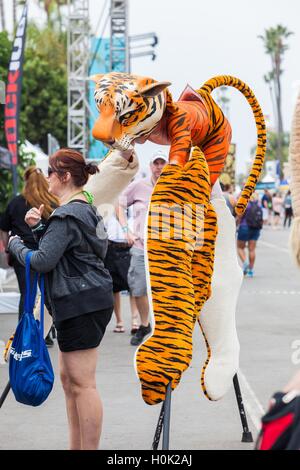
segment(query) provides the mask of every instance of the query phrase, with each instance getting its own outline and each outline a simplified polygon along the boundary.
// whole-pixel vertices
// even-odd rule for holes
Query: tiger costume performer
[[[155,320],[155,328],[152,336],[139,347],[136,356],[137,371],[141,382],[143,399],[149,404],[158,403],[164,399],[167,384],[171,381],[172,389],[179,383],[182,373],[189,365],[192,355],[192,334],[195,322],[199,317],[202,306],[210,296],[214,257],[214,249],[217,232],[217,221],[215,211],[209,201],[212,186],[222,171],[231,140],[231,126],[219,107],[209,95],[214,88],[225,85],[233,86],[242,92],[252,108],[257,128],[257,145],[256,154],[250,174],[236,206],[236,212],[241,215],[244,211],[261,172],[266,146],[266,135],[264,119],[260,106],[250,88],[239,79],[229,76],[218,76],[208,81],[198,90],[187,87],[178,101],[174,103],[168,88],[170,82],[158,82],[150,78],[120,73],[91,76],[96,83],[95,99],[100,115],[93,128],[93,137],[116,149],[127,150],[133,147],[135,143],[142,143],[148,140],[159,144],[170,145],[169,161],[154,189],[149,206],[147,233],[147,250],[152,303]],[[175,205],[179,211],[188,209],[185,217],[188,228],[175,237],[176,224],[171,216],[171,238],[164,237],[164,215],[168,216],[171,207]],[[197,214],[198,205],[202,208],[201,215]],[[202,386],[205,391],[204,379],[202,373]],[[156,233],[153,237],[153,226]]]

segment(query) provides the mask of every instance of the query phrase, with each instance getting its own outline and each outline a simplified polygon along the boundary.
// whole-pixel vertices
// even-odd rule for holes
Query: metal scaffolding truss
[[[114,71],[125,72],[129,72],[129,55],[128,32],[128,0],[111,0],[110,14],[111,20],[110,52],[110,70]]]
[[[89,0],[68,0],[68,6],[69,10],[68,15],[68,107],[68,147],[78,149],[86,157],[88,148],[88,137],[89,133],[88,124],[87,82],[90,43],[89,45]]]

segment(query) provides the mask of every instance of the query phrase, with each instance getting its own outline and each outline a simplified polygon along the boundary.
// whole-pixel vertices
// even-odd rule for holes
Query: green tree
[[[270,130],[267,130],[267,145],[265,161],[274,160],[278,160],[277,154],[278,152],[278,133]],[[282,163],[288,161],[289,152],[290,134],[284,131],[281,137],[282,143],[281,141],[282,149]],[[256,146],[251,147],[251,155],[255,155]],[[266,175],[264,170],[263,170],[262,176]]]
[[[36,0],[40,7],[41,7],[45,10],[47,17],[47,25],[53,29],[55,29],[56,25],[60,26],[59,27],[59,31],[62,31],[63,25],[61,10],[61,7],[66,5],[68,4],[68,0]]]
[[[229,120],[230,99],[227,94],[228,92],[228,87],[226,86],[221,86],[217,91],[217,102],[222,109],[225,115]]]
[[[267,141],[266,160],[277,160],[278,139],[278,135],[277,132],[272,131],[268,131],[267,134]],[[281,136],[282,156],[282,162],[284,162],[288,160],[289,150],[289,144],[290,136],[288,132],[283,132]]]
[[[266,29],[264,35],[260,35],[259,37],[263,42],[266,54],[270,55],[271,63],[271,70],[268,74],[264,75],[264,80],[268,85],[270,90],[272,102],[274,109],[274,114],[276,118],[276,125],[278,137],[277,140],[277,158],[281,163],[281,172],[284,159],[283,151],[284,139],[284,129],[282,115],[282,95],[281,78],[283,71],[282,65],[284,54],[289,47],[285,40],[294,32],[288,31],[287,27],[280,25]]]
[[[67,144],[67,78],[66,55],[66,33],[54,33],[49,27],[41,30],[34,24],[28,24],[27,43],[24,61],[20,121],[20,140],[22,141],[26,138],[34,144],[38,144],[47,154],[47,134],[50,133],[56,137],[62,147]],[[0,79],[6,82],[11,52],[12,44],[8,37],[7,32],[0,32]],[[4,134],[4,106],[0,107],[0,145],[7,146]]]
[[[22,98],[22,103],[20,119],[21,127],[21,139],[26,138],[33,143],[39,145],[47,154],[47,134],[50,133],[55,136],[61,146],[67,145],[67,78],[66,55],[66,33],[56,33],[48,27],[41,31],[35,24],[30,24],[28,28],[28,36],[24,64]]]
[[[28,28],[23,73],[20,120],[20,143],[27,139],[34,144],[38,144],[47,153],[47,134],[50,133],[56,137],[62,147],[67,144],[67,78],[66,55],[66,33],[56,32],[47,27],[41,30],[34,24],[29,24]],[[8,37],[7,32],[0,32],[0,80],[7,81],[8,68],[11,54],[12,44]],[[12,195],[12,188],[11,171],[1,169],[0,174],[0,213]],[[20,189],[22,185],[22,175],[25,167],[32,163],[32,156],[26,155],[20,149],[18,171],[19,175]],[[0,105],[0,145],[7,147],[4,131],[4,106]]]

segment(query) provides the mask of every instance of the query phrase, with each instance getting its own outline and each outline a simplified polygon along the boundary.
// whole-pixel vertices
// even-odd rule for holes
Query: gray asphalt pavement
[[[255,277],[244,281],[238,305],[237,324],[241,346],[240,367],[240,380],[251,430],[255,438],[260,415],[267,406],[271,394],[282,386],[299,366],[292,361],[296,346],[300,347],[300,274],[290,259],[287,246],[288,230],[274,230],[267,228],[263,232],[258,244]],[[147,406],[141,399],[139,384],[133,368],[134,347],[130,346],[130,318],[128,297],[123,296],[122,301],[126,330],[124,334],[113,333],[114,319],[110,324],[100,349],[97,373],[97,381],[104,405],[104,422],[101,443],[101,449],[150,449],[161,406]],[[200,330],[196,326],[194,336],[194,355],[191,367],[184,375],[178,388],[172,395],[172,405],[170,449],[251,449],[254,445],[240,443],[242,431],[233,389],[219,402],[210,402],[203,396],[200,385],[200,371],[205,355],[205,348]],[[54,389],[48,400],[41,407],[33,408],[18,404],[11,393],[0,410],[0,449],[67,449],[68,443],[66,417],[63,394],[57,371],[57,343],[50,351],[53,365],[56,371],[56,379]],[[0,314],[0,341],[5,342],[14,329],[17,316],[13,314]],[[8,364],[0,364],[0,394],[8,379]]]

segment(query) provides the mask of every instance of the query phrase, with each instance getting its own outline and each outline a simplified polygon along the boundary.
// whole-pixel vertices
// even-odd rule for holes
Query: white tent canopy
[[[263,183],[275,183],[275,179],[269,174],[267,174],[262,180]]]
[[[47,177],[47,173],[49,158],[38,146],[34,145],[27,140],[25,140],[25,142],[22,147],[24,151],[30,153],[34,154],[35,162],[36,162],[36,166],[40,168]]]

